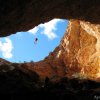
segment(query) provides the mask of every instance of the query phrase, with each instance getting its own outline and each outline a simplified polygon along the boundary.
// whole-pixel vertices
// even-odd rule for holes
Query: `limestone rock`
[[[86,76],[88,78],[96,78],[100,77],[100,25],[98,24],[91,24],[90,22],[86,22],[77,20],[71,20],[69,23],[67,30],[61,42],[61,46],[63,49],[64,53],[63,57],[64,55],[64,60],[65,64],[68,69],[68,73],[70,73],[70,75],[77,75],[75,74],[79,73]]]

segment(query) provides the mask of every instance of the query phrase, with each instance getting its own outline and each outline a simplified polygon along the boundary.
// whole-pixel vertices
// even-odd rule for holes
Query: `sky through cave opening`
[[[66,30],[68,23],[68,21],[63,19],[54,19],[50,21],[43,24],[40,24],[32,29],[28,30],[30,31],[24,32],[18,32],[15,34],[2,38],[0,38],[0,58],[2,58],[12,62],[16,62],[21,63],[25,61],[28,62],[32,61],[36,62],[42,60],[59,45],[62,38]],[[35,38],[38,38],[38,41],[35,45],[34,42]]]

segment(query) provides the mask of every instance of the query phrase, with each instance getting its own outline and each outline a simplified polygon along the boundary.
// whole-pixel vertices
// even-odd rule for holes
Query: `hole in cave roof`
[[[67,20],[59,19],[54,19],[46,23],[42,24],[41,24],[26,32],[17,32],[16,34],[12,35],[2,38],[0,38],[0,48],[1,46],[0,53],[0,58],[3,58],[9,61],[14,62],[22,62],[26,61],[27,62],[34,61],[36,62],[43,59],[51,52],[60,44],[61,39],[63,36],[66,30],[66,29],[68,22]],[[34,42],[35,38],[38,38],[38,42],[35,44]]]

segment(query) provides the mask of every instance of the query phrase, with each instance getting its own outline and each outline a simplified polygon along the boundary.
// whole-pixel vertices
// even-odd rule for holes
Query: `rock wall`
[[[91,24],[90,22],[86,22],[77,20],[72,20],[68,22],[70,23],[69,24],[66,32],[62,40],[60,45],[63,50],[64,62],[66,66],[68,69],[68,73],[70,73],[69,75],[73,76],[78,77],[79,73],[81,74],[79,75],[83,75],[82,77],[92,78],[96,78],[100,77],[100,25],[98,24]]]

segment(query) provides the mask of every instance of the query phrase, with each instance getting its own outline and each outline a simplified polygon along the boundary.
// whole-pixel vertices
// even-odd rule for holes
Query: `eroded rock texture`
[[[77,20],[71,20],[70,22],[69,20],[69,25],[65,34],[61,42],[61,48],[63,48],[63,50],[64,62],[66,66],[68,69],[68,73],[71,73],[69,74],[75,77],[78,77],[80,75],[85,78],[87,77],[88,78],[96,78],[100,77],[100,25],[98,24],[91,24],[90,22],[86,22]]]
[[[6,1],[4,0],[0,0],[0,36],[6,36],[14,33],[20,31],[26,31],[41,23],[47,22],[48,21],[54,18],[71,19],[78,19],[92,22],[93,23],[100,23],[100,0],[10,0]]]

